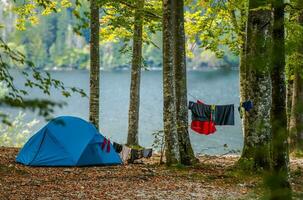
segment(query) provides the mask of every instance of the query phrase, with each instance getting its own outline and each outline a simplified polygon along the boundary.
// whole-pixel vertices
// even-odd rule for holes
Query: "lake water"
[[[202,100],[208,104],[235,104],[235,126],[217,126],[217,133],[208,136],[200,135],[190,131],[190,135],[193,147],[196,153],[211,154],[219,154],[227,152],[229,150],[242,150],[243,140],[239,115],[237,108],[239,104],[239,82],[238,71],[234,70],[215,70],[213,71],[192,71],[188,72],[188,93]],[[119,72],[101,72],[100,125],[101,132],[112,140],[122,143],[126,142],[127,135],[130,76],[130,71],[123,71]],[[146,146],[151,146],[153,142],[152,132],[162,130],[163,125],[162,110],[163,103],[162,98],[162,71],[142,71],[141,94],[139,132],[139,140],[141,145]],[[54,116],[67,115],[77,116],[88,120],[88,98],[82,98],[76,94],[69,98],[65,98],[57,91],[53,90],[51,96],[46,98],[58,101],[64,101],[69,104],[62,108],[55,110]],[[66,86],[74,86],[82,88],[89,94],[89,71],[74,70],[72,71],[59,71],[51,72],[53,77],[64,82]],[[30,91],[32,97],[43,97],[40,91],[34,89]],[[34,128],[33,133],[47,123],[40,117],[40,123]],[[26,117],[27,120],[38,118],[37,115],[28,111]],[[18,85],[22,85],[22,78],[15,77]],[[188,95],[188,100],[195,100],[192,96]],[[224,144],[228,144],[228,149],[224,148]],[[19,112],[14,109],[13,113]]]

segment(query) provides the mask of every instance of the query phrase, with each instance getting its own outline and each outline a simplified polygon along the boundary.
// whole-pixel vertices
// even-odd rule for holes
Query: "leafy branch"
[[[30,95],[26,90],[17,88],[10,70],[17,65],[26,67],[20,72],[25,79],[24,86],[28,88],[37,88],[41,90],[45,95],[50,95],[50,90],[53,86],[56,89],[61,90],[62,96],[69,97],[73,93],[78,93],[83,97],[87,97],[83,89],[78,88],[74,87],[66,87],[62,81],[52,78],[49,72],[42,73],[35,68],[34,63],[26,59],[24,55],[20,52],[16,50],[11,49],[4,41],[0,36],[0,81],[2,84],[1,86],[7,90],[4,95],[0,97],[0,106],[6,106],[15,108],[28,109],[33,111],[38,110],[40,115],[48,119],[50,118],[50,114],[54,112],[53,107],[57,106],[61,107],[66,104],[60,102],[56,102],[49,100],[33,99],[29,99]],[[0,113],[0,117],[3,123],[10,124],[7,114]]]

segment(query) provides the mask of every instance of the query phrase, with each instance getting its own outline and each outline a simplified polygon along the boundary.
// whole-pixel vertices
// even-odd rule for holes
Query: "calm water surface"
[[[188,72],[188,94],[188,100],[195,100],[191,95],[195,96],[208,104],[235,104],[235,126],[218,126],[216,134],[205,136],[190,132],[191,139],[195,153],[216,154],[220,154],[232,149],[235,150],[241,150],[243,143],[243,138],[241,130],[240,119],[237,110],[239,103],[239,82],[238,71],[234,70],[219,70],[213,71]],[[121,72],[101,72],[100,125],[100,129],[102,133],[113,141],[125,143],[127,136],[130,77],[130,72],[125,71]],[[162,97],[162,71],[145,71],[142,73],[141,92],[140,119],[139,126],[139,136],[140,144],[144,146],[151,146],[153,142],[153,138],[152,133],[162,129],[163,125],[162,118],[162,108],[163,104]],[[67,102],[67,106],[55,110],[54,116],[67,115],[72,115],[88,119],[88,98],[82,98],[76,94],[69,98],[65,98],[57,91],[53,90],[51,97],[46,97],[54,100]],[[51,72],[52,76],[57,79],[62,80],[66,86],[74,86],[82,88],[89,94],[89,75],[88,71],[75,70],[73,71],[65,71]],[[43,97],[40,91],[34,89],[30,91],[32,97]],[[41,118],[40,123],[34,128],[33,133],[47,123]],[[39,118],[35,113],[27,112],[26,119]],[[22,79],[17,77],[18,84],[22,86]],[[228,149],[224,148],[224,144],[228,144]],[[19,112],[14,109],[13,113]]]

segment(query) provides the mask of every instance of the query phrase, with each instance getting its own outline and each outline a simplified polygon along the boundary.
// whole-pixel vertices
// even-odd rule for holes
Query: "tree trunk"
[[[303,152],[303,76],[302,78],[303,72],[303,66],[299,66],[298,69],[298,74],[300,71],[300,75],[298,77],[298,100],[299,104],[297,108],[298,117],[297,118],[297,149]],[[300,25],[303,27],[303,11],[302,13],[303,7],[303,0],[299,0],[301,1],[298,1],[298,5],[299,5],[301,9],[301,13],[298,20]],[[301,55],[303,55],[303,45],[302,43],[299,50]]]
[[[297,133],[297,142],[296,147],[299,151],[303,152],[303,81],[302,76],[298,76],[298,99],[297,113],[296,127]],[[303,68],[303,66],[301,66],[301,71]]]
[[[294,78],[292,86],[292,98],[291,103],[292,101],[291,108],[289,123],[289,133],[290,151],[295,151],[297,146],[297,132],[298,134],[297,127],[297,123],[298,115],[299,113],[297,112],[298,104],[298,98],[299,86],[298,88],[299,75],[295,69],[294,76]]]
[[[163,108],[163,112],[164,130],[166,151],[165,152],[167,166],[178,162],[179,155],[178,148],[178,138],[176,126],[176,109],[175,102],[174,81],[173,58],[173,43],[172,45],[173,37],[173,21],[172,23],[173,17],[173,0],[163,0],[163,99],[164,103]]]
[[[99,85],[100,69],[99,48],[99,31],[100,27],[99,20],[99,14],[98,1],[96,0],[90,0],[90,9],[91,13],[90,28],[90,90],[89,111],[89,121],[95,125],[98,130],[99,127]]]
[[[142,12],[144,7],[144,0],[137,0],[136,5],[135,17],[134,22],[133,45],[132,63],[131,74],[130,98],[129,111],[129,121],[128,130],[127,145],[139,145],[138,136],[139,113],[140,101],[140,84],[141,74],[142,52],[142,43],[143,21],[143,16]]]
[[[246,34],[242,34],[246,31],[247,23],[244,23],[241,28],[240,32],[240,36],[242,40],[242,45],[240,55],[239,69],[240,89],[240,104],[243,102],[247,101],[249,99],[248,94],[249,79],[248,72],[246,65],[246,55],[247,57],[246,50],[246,45],[247,41]],[[247,127],[248,129],[248,116],[246,111],[242,115],[242,129],[244,140],[244,144],[242,152],[241,159],[239,160],[249,158],[249,148],[246,148],[248,143],[248,139],[249,137]],[[241,14],[241,15],[242,20],[245,16],[244,9],[242,9]]]
[[[250,160],[251,167],[262,168],[270,168],[270,141],[271,137],[270,126],[270,116],[271,94],[271,84],[269,70],[271,54],[271,23],[272,19],[271,10],[266,8],[260,9],[260,7],[264,7],[269,5],[267,0],[262,0],[258,1],[249,1],[249,8],[247,28],[247,36],[244,61],[243,66],[245,73],[243,72],[242,78],[246,79],[246,83],[242,80],[245,90],[242,98],[247,98],[244,100],[251,100],[255,106],[250,112],[246,114],[244,120],[247,120],[244,127],[244,131],[245,135],[243,151],[241,160]]]
[[[292,104],[290,122],[290,143],[291,149],[292,151],[296,150],[303,151],[303,83],[302,74],[303,66],[295,66],[294,73],[293,93],[292,98]],[[298,24],[302,26],[303,28],[303,14],[302,11],[298,18]],[[297,1],[297,3],[296,7],[303,9],[303,0],[299,0],[301,1]],[[298,54],[303,54],[303,46],[301,43],[301,45],[298,49]]]
[[[184,19],[184,0],[174,0],[174,26],[173,24],[174,32],[174,38],[173,42],[174,46],[174,69],[175,77],[174,81],[176,100],[176,110],[177,130],[179,143],[180,163],[186,165],[190,165],[197,161],[194,155],[190,140],[188,129],[188,119],[187,96],[187,80],[186,61],[185,42]]]
[[[292,106],[291,110],[290,127],[290,142],[291,150],[293,151],[298,150],[303,151],[303,82],[302,78],[299,74],[298,70],[295,70],[294,80],[293,87]]]
[[[292,111],[293,99],[293,95],[294,81],[292,80],[288,80],[286,83],[286,105],[287,121],[287,129],[290,133],[291,127],[291,118],[292,113],[291,109]]]
[[[272,132],[273,144],[272,148],[273,152],[273,165],[272,176],[273,180],[275,180],[271,188],[271,199],[291,199],[291,194],[290,185],[288,179],[289,173],[288,136],[287,127],[286,104],[286,97],[285,74],[285,47],[284,8],[284,4],[283,0],[276,0],[273,2],[274,12],[273,41],[273,48],[271,77],[272,79],[272,99],[271,118]]]

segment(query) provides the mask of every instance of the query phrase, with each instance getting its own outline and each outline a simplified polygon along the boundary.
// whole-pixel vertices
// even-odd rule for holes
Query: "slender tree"
[[[241,160],[251,160],[252,167],[270,168],[270,163],[271,159],[270,154],[270,145],[271,137],[270,126],[271,86],[269,68],[271,61],[271,36],[272,14],[268,0],[260,0],[256,1],[249,1],[249,10],[248,15],[246,43],[244,52],[245,54],[245,77],[247,78],[245,86],[246,90],[246,95],[243,97],[253,101],[254,107],[246,116],[247,123],[245,128],[244,137],[245,137],[243,150]]]
[[[89,111],[89,119],[96,127],[97,129],[99,126],[99,84],[100,74],[99,41],[99,31],[100,27],[99,20],[99,8],[98,1],[96,0],[90,0],[90,10],[91,14],[90,23],[90,90]]]
[[[186,61],[185,42],[184,19],[184,0],[173,0],[174,9],[174,17],[173,24],[174,31],[173,47],[173,51],[174,61],[173,59],[175,77],[174,82],[175,91],[176,99],[176,120],[178,137],[179,143],[180,161],[182,164],[189,165],[196,161],[193,150],[191,144],[188,129],[188,119],[187,96],[187,80]]]
[[[297,86],[298,96],[297,101],[299,102],[296,108],[297,114],[297,124],[296,122],[297,128],[296,127],[297,133],[297,150],[303,152],[303,65],[301,60],[301,64],[298,68]],[[298,19],[298,21],[301,27],[303,27],[303,0],[298,0],[297,6],[298,5],[300,9],[300,13]],[[299,49],[299,51],[302,59],[303,55],[303,47],[302,42]]]
[[[127,143],[129,145],[139,145],[138,138],[139,113],[140,99],[140,84],[141,74],[142,52],[142,43],[143,21],[143,16],[144,0],[137,0],[136,3],[135,17],[134,21],[133,46],[132,62],[131,73],[131,80],[130,93],[129,116],[128,134]]]
[[[290,123],[290,128],[291,150],[293,151],[300,150],[298,151],[303,151],[303,80],[301,76],[298,71],[300,70],[295,70],[293,87],[292,100],[291,112]]]
[[[294,74],[293,87],[291,111],[290,122],[289,124],[290,128],[290,140],[291,144],[290,146],[292,151],[297,151],[295,150],[303,151],[303,80],[302,75],[303,69],[302,62],[298,61],[300,62],[292,68],[294,68]],[[300,9],[297,21],[300,26],[303,27],[303,0],[297,0],[296,3],[296,7]],[[296,53],[294,53],[298,56],[299,56],[298,60],[302,59],[303,55],[303,53],[302,40],[299,40],[299,42],[298,47],[295,48]]]
[[[291,199],[291,193],[290,184],[288,180],[289,173],[288,138],[287,126],[286,107],[286,96],[285,73],[285,48],[284,7],[284,0],[273,0],[274,15],[273,36],[273,43],[272,66],[271,72],[272,86],[272,97],[271,120],[273,143],[273,162],[272,179],[273,177],[271,188],[271,199]]]
[[[293,95],[294,97],[293,91],[295,86],[294,85],[294,80],[287,80],[286,83],[286,103],[287,125],[287,130],[290,131],[291,127],[292,110],[293,100]]]
[[[239,29],[239,34],[242,40],[241,49],[239,56],[240,60],[239,61],[239,70],[240,90],[240,103],[249,100],[248,94],[249,78],[247,69],[246,64],[246,55],[247,57],[246,48],[246,43],[247,43],[246,39],[246,35],[245,33],[247,24],[246,20],[247,16],[246,8],[242,8],[241,11],[241,18],[244,23],[242,23],[240,27],[238,26],[240,30]],[[244,137],[244,144],[248,144],[248,140],[250,138],[245,136],[248,135],[248,130],[247,128],[249,127],[248,120],[249,113],[245,112],[243,113],[242,114],[242,130]],[[242,158],[245,158],[246,151],[243,151],[243,155]]]
[[[163,109],[164,130],[166,150],[165,153],[167,166],[178,162],[179,157],[178,146],[178,138],[176,126],[176,118],[175,95],[174,87],[173,54],[173,43],[172,45],[173,37],[173,0],[163,0],[163,61],[163,102],[164,100]]]

